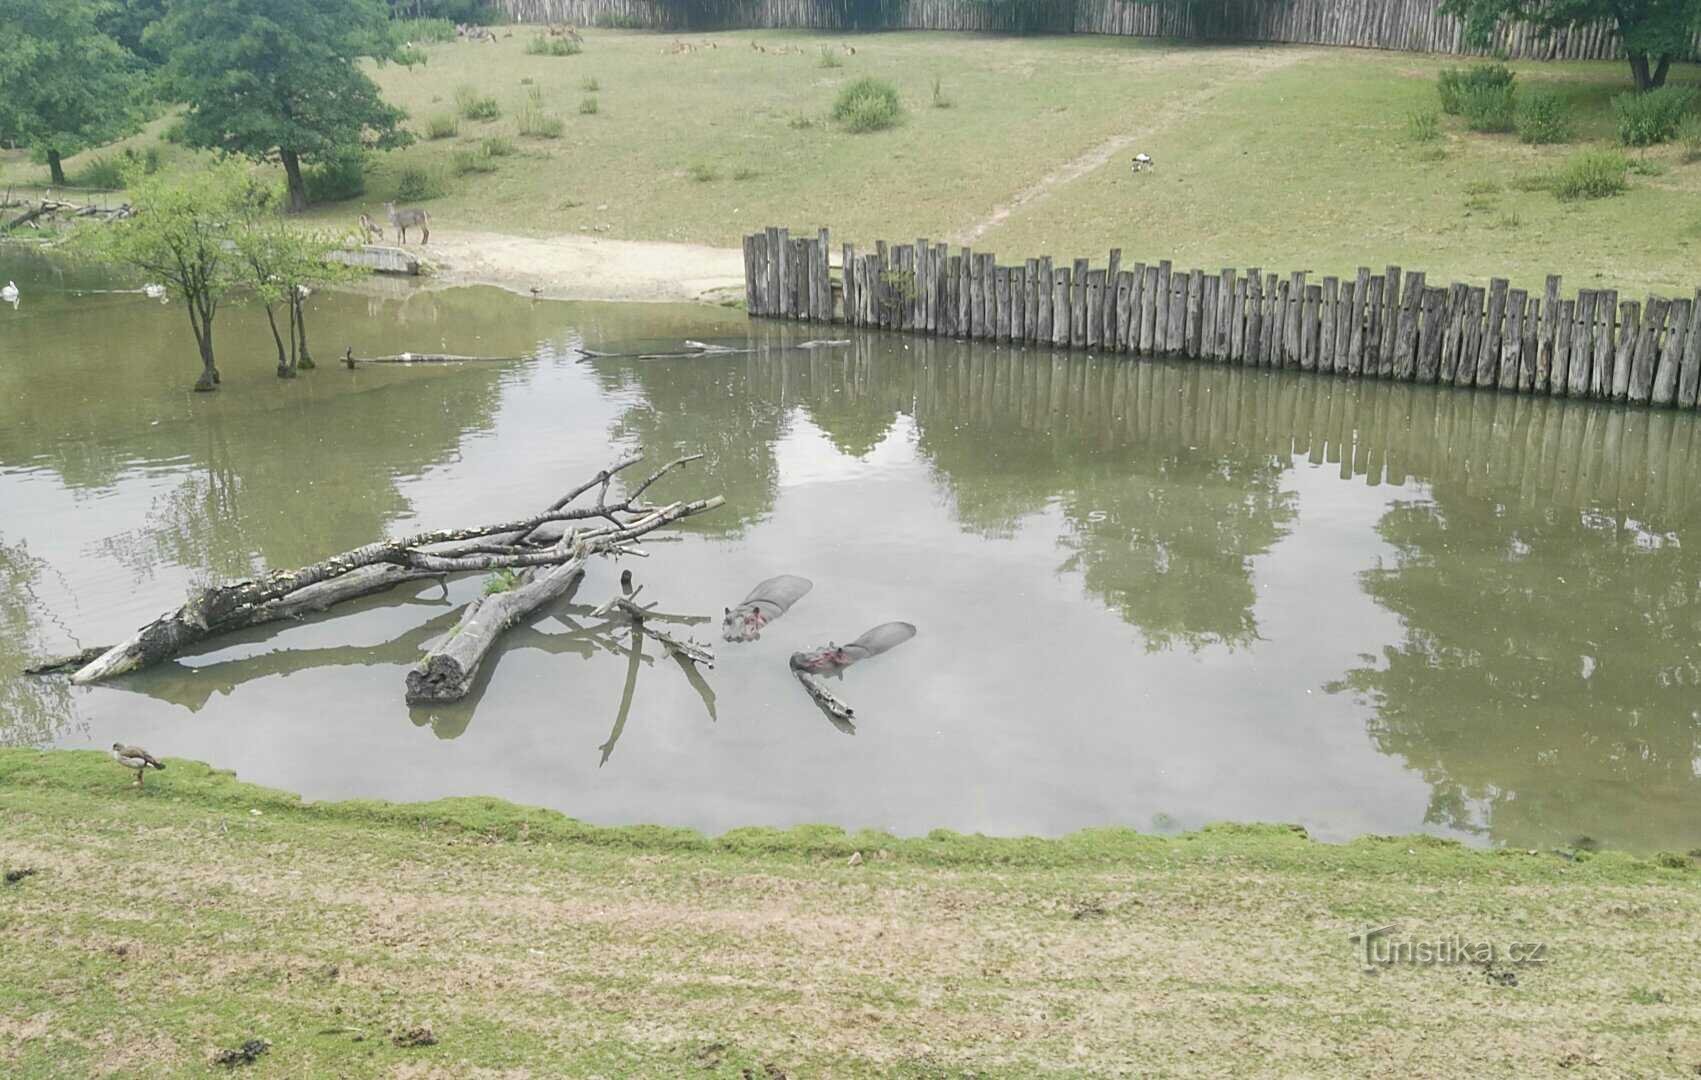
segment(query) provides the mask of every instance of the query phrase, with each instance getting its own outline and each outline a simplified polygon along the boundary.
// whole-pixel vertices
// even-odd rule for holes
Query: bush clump
[[[1479,64],[1467,69],[1443,68],[1438,77],[1438,89],[1442,110],[1449,115],[1465,115],[1465,98],[1469,92],[1482,89],[1511,90],[1515,77],[1514,73],[1503,64]]]
[[[1550,186],[1557,197],[1567,201],[1608,197],[1622,193],[1626,188],[1630,164],[1621,152],[1614,150],[1594,150],[1581,153],[1572,158],[1550,178]]]
[[[71,182],[74,187],[114,190],[124,187],[126,163],[122,157],[98,156],[88,161],[75,175]]]
[[[517,117],[517,130],[521,136],[550,139],[559,138],[564,131],[564,122],[560,117],[535,107],[523,109]]]
[[[421,166],[410,165],[402,168],[398,174],[396,194],[399,200],[410,202],[421,201],[439,197],[443,194],[443,183],[436,173]]]
[[[1440,139],[1442,134],[1440,126],[1439,114],[1433,110],[1414,110],[1407,115],[1407,132],[1409,140],[1419,144],[1434,142]]]
[[[428,139],[437,140],[457,136],[459,129],[459,120],[455,115],[446,113],[433,116],[427,120],[426,133]]]
[[[1527,96],[1518,106],[1516,116],[1516,129],[1521,141],[1527,144],[1549,144],[1569,142],[1573,136],[1574,129],[1565,98],[1552,91],[1538,91]]]
[[[453,42],[456,38],[454,23],[445,18],[411,18],[397,20],[395,25],[399,35],[404,41],[415,44],[426,43],[444,43]]]
[[[1516,115],[1516,98],[1513,86],[1508,84],[1503,86],[1479,86],[1466,89],[1461,96],[1461,109],[1468,130],[1489,133],[1508,132],[1514,130]]]
[[[527,42],[526,53],[533,55],[563,57],[576,55],[582,52],[582,47],[570,38],[535,36]]]
[[[584,96],[581,101],[578,110],[581,115],[593,115],[598,113],[600,109],[599,100],[597,96],[593,94]]]
[[[902,117],[903,108],[896,89],[890,82],[865,76],[845,86],[838,95],[831,113],[832,119],[844,125],[847,130],[855,134],[886,129],[896,125]]]
[[[354,149],[335,158],[304,169],[302,177],[307,199],[311,204],[345,201],[365,193],[366,154],[358,149]]]
[[[1684,118],[1678,129],[1677,140],[1681,145],[1685,162],[1693,162],[1701,159],[1701,114],[1692,114]]]
[[[463,119],[484,121],[498,118],[501,114],[501,108],[495,97],[481,94],[475,86],[463,85],[456,90],[455,97],[459,114]]]
[[[482,147],[467,147],[456,149],[451,156],[451,165],[457,175],[493,173],[498,169],[497,161]]]
[[[1685,118],[1695,111],[1696,89],[1688,86],[1668,86],[1642,93],[1632,92],[1618,95],[1611,100],[1617,119],[1618,142],[1627,146],[1646,146],[1667,142],[1675,138]]]

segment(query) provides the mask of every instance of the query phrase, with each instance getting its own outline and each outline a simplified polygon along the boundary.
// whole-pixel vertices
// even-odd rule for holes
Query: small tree
[[[277,216],[269,200],[253,200],[234,240],[234,249],[240,261],[245,282],[264,308],[277,351],[277,376],[292,379],[298,370],[314,368],[307,341],[305,322],[305,300],[311,287],[351,279],[357,271],[326,260],[331,251],[356,242],[353,238],[322,231],[307,231],[290,228]],[[287,340],[276,319],[280,306],[287,320]]]
[[[172,0],[164,20],[150,29],[145,41],[165,54],[164,85],[172,96],[189,104],[183,128],[188,144],[281,162],[287,177],[288,207],[293,213],[308,206],[302,163],[332,161],[356,147],[384,149],[405,145],[412,137],[398,126],[406,114],[382,101],[375,83],[356,65],[363,56],[384,61],[396,57],[400,46],[381,0]]]
[[[47,163],[53,185],[67,184],[62,157],[128,134],[140,124],[141,112],[134,104],[142,88],[136,59],[100,28],[97,20],[105,13],[104,5],[93,0],[6,0],[0,26],[0,134],[28,146]]]
[[[132,171],[127,178],[135,215],[109,224],[86,224],[76,236],[77,246],[91,254],[135,268],[185,302],[203,368],[193,388],[197,391],[213,391],[221,382],[214,355],[213,325],[219,306],[230,290],[240,284],[240,260],[232,245],[234,230],[253,204],[252,184],[241,165],[228,160],[173,184]]]
[[[1701,26],[1701,0],[1443,0],[1441,13],[1464,20],[1466,41],[1481,48],[1488,45],[1501,21],[1528,23],[1547,33],[1605,21],[1614,24],[1626,48],[1636,88],[1643,91],[1663,86],[1672,61],[1688,56],[1693,36]]]

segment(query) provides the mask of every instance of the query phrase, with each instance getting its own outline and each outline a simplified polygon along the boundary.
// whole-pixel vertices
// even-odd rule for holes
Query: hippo
[[[812,581],[796,575],[781,575],[766,580],[756,585],[738,607],[724,609],[723,638],[729,642],[745,642],[757,640],[765,626],[782,615],[794,604],[812,589]]]
[[[845,646],[832,644],[807,652],[794,653],[790,658],[791,669],[814,674],[837,675],[852,664],[887,651],[915,637],[916,629],[912,623],[894,621],[882,624],[870,630]]]

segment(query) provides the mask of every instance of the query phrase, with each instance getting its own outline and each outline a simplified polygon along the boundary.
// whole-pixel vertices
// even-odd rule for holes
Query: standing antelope
[[[417,208],[406,208],[398,210],[393,202],[387,202],[385,206],[390,224],[398,230],[401,243],[407,243],[407,228],[418,227],[423,233],[421,244],[429,244],[429,215],[425,210]]]
[[[375,240],[383,240],[384,236],[383,228],[379,226],[366,214],[362,213],[359,219],[359,225],[366,242],[371,242]]]

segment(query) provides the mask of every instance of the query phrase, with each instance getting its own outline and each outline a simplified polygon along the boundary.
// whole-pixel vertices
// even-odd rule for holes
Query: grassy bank
[[[743,231],[765,224],[831,225],[842,239],[952,238],[1011,256],[1100,254],[1118,245],[1133,258],[1168,255],[1206,268],[1253,265],[1326,274],[1395,262],[1446,281],[1502,274],[1536,289],[1550,271],[1582,284],[1684,291],[1695,288],[1694,253],[1701,240],[1701,168],[1671,144],[1634,152],[1629,190],[1613,198],[1566,203],[1529,185],[1587,147],[1612,144],[1612,96],[1629,89],[1623,63],[1515,63],[1521,94],[1557,90],[1576,130],[1572,143],[1527,147],[1513,134],[1469,133],[1460,117],[1443,117],[1436,140],[1413,141],[1408,117],[1437,108],[1436,73],[1458,58],[1310,47],[1203,46],[1137,38],[891,33],[844,36],[768,31],[678,36],[593,30],[576,56],[528,53],[531,30],[513,26],[499,42],[425,45],[426,65],[375,70],[386,97],[409,110],[418,145],[377,159],[365,197],[317,211],[345,224],[422,178],[439,193],[425,200],[438,227],[540,235],[563,233],[734,246]],[[830,117],[839,90],[869,75],[893,84],[905,111],[892,129],[855,135]],[[0,156],[0,183],[42,181],[45,169]],[[1156,157],[1156,170],[1134,177],[1127,161],[1138,150]],[[165,146],[161,168],[189,167],[187,152]],[[73,158],[73,177],[117,148]],[[144,155],[168,121],[128,144]],[[1693,81],[1693,69],[1681,66],[1673,82]]]
[[[0,751],[0,866],[36,871],[0,888],[0,1063],[10,1075],[170,1074],[203,1070],[217,1050],[269,1039],[254,1075],[465,1075],[475,1067],[536,1075],[611,1076],[1272,1074],[1318,1076],[1552,1076],[1591,1063],[1610,1075],[1690,1074],[1699,1064],[1701,876],[1682,859],[1471,851],[1416,837],[1321,845],[1283,827],[1222,827],[1167,840],[1110,829],[1044,841],[940,835],[909,840],[824,829],[740,830],[715,839],[662,828],[600,829],[494,800],[460,799],[420,805],[308,804],[187,761],[173,761],[137,792],[120,767],[96,753]],[[1399,936],[1545,944],[1546,964],[1394,965],[1366,975],[1349,932],[1392,922]],[[396,1045],[425,1027],[433,1045]]]

